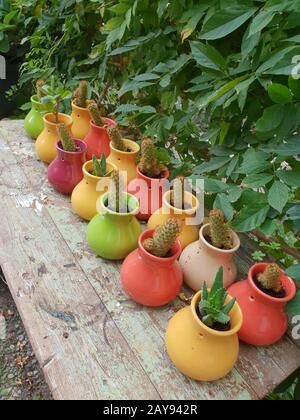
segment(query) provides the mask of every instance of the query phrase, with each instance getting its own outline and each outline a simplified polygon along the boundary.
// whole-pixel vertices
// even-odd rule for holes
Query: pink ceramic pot
[[[90,130],[84,140],[87,146],[87,160],[91,160],[94,154],[99,160],[103,153],[107,158],[110,154],[110,141],[106,127],[97,127],[91,120],[90,125]],[[113,126],[117,126],[117,123],[111,119],[107,118],[103,118],[107,126],[108,127]]]
[[[249,270],[248,279],[234,284],[228,289],[230,295],[237,298],[238,303],[244,315],[244,321],[241,329],[239,333],[239,338],[246,343],[257,346],[266,346],[271,345],[279,341],[286,332],[288,327],[288,319],[285,310],[286,303],[292,300],[296,293],[296,288],[292,279],[287,276],[282,272],[281,281],[286,293],[286,297],[281,299],[272,297],[266,294],[257,287],[254,281],[255,276],[264,271],[267,265],[266,263],[260,263],[255,265]]]
[[[75,140],[78,151],[74,152],[68,152],[63,149],[60,140],[56,146],[57,152],[57,156],[55,160],[51,163],[48,169],[48,179],[50,184],[58,191],[62,193],[67,195],[71,195],[72,191],[83,178],[82,166],[86,161],[86,152],[87,148],[84,142],[79,140]]]

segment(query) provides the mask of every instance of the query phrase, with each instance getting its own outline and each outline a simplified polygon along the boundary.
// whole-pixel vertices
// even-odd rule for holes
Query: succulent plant
[[[201,321],[210,328],[213,328],[216,323],[227,325],[230,321],[230,317],[229,315],[236,301],[235,297],[226,304],[226,300],[228,296],[228,292],[223,286],[223,267],[220,267],[217,274],[213,285],[210,291],[208,291],[205,281],[202,287],[202,292],[201,299],[198,306],[199,313],[201,317]]]
[[[105,123],[104,122],[101,116],[101,114],[99,110],[97,105],[94,103],[92,103],[88,105],[88,110],[92,119],[92,120],[96,126],[103,127]]]
[[[209,216],[210,232],[210,236],[213,246],[220,249],[228,249],[228,250],[233,248],[233,242],[232,237],[231,230],[227,222],[226,222],[224,213],[218,209],[214,209],[210,212]]]
[[[82,108],[86,108],[86,104],[88,93],[88,83],[85,81],[80,81],[78,86],[73,95],[75,105]]]
[[[60,139],[64,150],[67,151],[72,152],[76,152],[77,148],[76,149],[76,145],[67,128],[65,124],[63,123],[62,123],[58,125],[57,130]]]
[[[127,213],[127,198],[124,192],[125,186],[124,188],[124,183],[121,174],[117,171],[116,170],[111,179],[111,184],[109,189],[108,198],[108,204],[109,208],[115,212],[120,213]]]
[[[116,149],[120,151],[126,151],[126,146],[120,132],[117,127],[109,127],[108,130],[109,137],[112,143],[112,146]]]
[[[39,100],[45,96],[46,96],[45,92],[43,92],[43,86],[45,86],[45,82],[42,80],[38,80],[36,83],[36,93]]]
[[[258,275],[257,279],[263,288],[268,290],[272,290],[276,292],[280,292],[282,288],[282,285],[280,280],[281,274],[281,270],[279,266],[277,264],[273,263],[268,265],[267,266],[264,272]]]
[[[146,250],[153,255],[162,258],[167,256],[167,255],[174,245],[179,235],[180,235],[182,226],[180,221],[172,218],[173,219],[168,219],[166,223],[155,230],[152,238],[149,238],[144,241],[143,245]]]
[[[100,161],[97,159],[95,155],[92,156],[93,166],[93,176],[100,177],[105,177],[107,174],[107,166],[106,159],[104,154],[102,154]]]
[[[156,178],[160,176],[162,170],[162,166],[159,161],[157,157],[157,153],[156,146],[150,138],[145,138],[142,143],[141,150],[141,159],[139,164],[139,168],[142,173],[148,177],[152,178]]]
[[[174,180],[173,189],[171,193],[171,205],[176,208],[183,208],[184,204],[185,192],[185,178],[183,177],[178,177]]]

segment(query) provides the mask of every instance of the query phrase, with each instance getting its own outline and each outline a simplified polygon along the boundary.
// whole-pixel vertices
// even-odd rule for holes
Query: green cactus
[[[101,127],[103,127],[105,124],[101,116],[101,114],[99,110],[97,105],[94,103],[92,103],[88,105],[88,110],[92,119],[92,120],[96,126]]]
[[[47,95],[43,92],[43,89],[42,89],[45,84],[46,83],[42,80],[38,80],[36,83],[36,93],[39,100],[39,101],[45,96]]]
[[[60,139],[64,150],[67,151],[72,152],[76,152],[77,148],[76,149],[76,145],[69,132],[65,124],[63,123],[62,123],[58,125],[57,130]]]
[[[121,175],[117,170],[113,175],[111,179],[111,185],[109,189],[108,198],[108,205],[111,210],[117,213],[127,213],[127,198],[124,192],[124,188],[125,190],[123,179]]]
[[[209,293],[205,281],[202,287],[202,292],[201,299],[198,306],[198,310],[203,323],[210,328],[213,328],[216,323],[221,324],[225,326],[230,322],[230,317],[229,315],[236,301],[236,298],[234,298],[229,302],[227,304],[225,303],[228,296],[228,292],[226,290],[223,286],[223,267],[221,267],[218,272],[215,279],[214,283]]]
[[[176,208],[180,208],[180,209],[184,208],[185,190],[185,177],[180,176],[182,177],[178,177],[174,180],[173,189],[171,193],[171,205]]]
[[[153,237],[145,240],[143,245],[146,250],[153,255],[162,258],[167,256],[167,255],[174,245],[179,235],[180,235],[182,226],[180,221],[175,219],[168,219],[166,223],[155,230]]]
[[[80,81],[78,86],[74,93],[73,98],[74,96],[74,101],[75,105],[82,108],[86,108],[86,105],[88,93],[88,83],[85,81]]]
[[[158,178],[162,171],[162,167],[157,157],[157,152],[156,147],[153,142],[150,138],[145,138],[142,143],[141,150],[141,159],[139,164],[139,168],[142,173],[146,176],[152,178]]]
[[[258,275],[257,279],[263,288],[268,290],[272,290],[276,292],[280,292],[282,288],[282,285],[280,280],[281,274],[281,270],[279,266],[277,264],[273,263],[268,265],[267,266],[264,272]]]
[[[105,177],[107,174],[107,166],[106,159],[104,154],[102,154],[100,161],[98,160],[97,159],[95,155],[92,156],[93,166],[93,170],[92,175],[98,177]]]
[[[213,246],[220,249],[226,249],[228,250],[233,248],[233,242],[232,237],[231,230],[225,220],[225,216],[221,210],[217,209],[213,209],[210,213],[209,217],[210,231],[210,236]]]
[[[117,127],[109,127],[108,130],[108,134],[114,148],[120,151],[126,151],[126,146],[120,132],[119,131]]]

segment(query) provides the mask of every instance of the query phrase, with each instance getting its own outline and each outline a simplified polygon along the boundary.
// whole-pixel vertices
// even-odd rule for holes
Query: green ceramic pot
[[[24,121],[24,126],[27,134],[34,139],[35,139],[40,135],[44,128],[43,115],[53,110],[53,103],[42,104],[38,99],[37,95],[31,96],[31,101],[32,107],[30,111],[26,117]]]
[[[90,247],[97,255],[110,260],[122,260],[134,250],[138,247],[138,240],[141,233],[141,227],[135,216],[139,211],[139,202],[135,197],[125,192],[130,212],[122,214],[114,212],[107,208],[108,193],[99,198],[100,209],[100,213],[93,218],[89,224],[87,230],[87,240]]]

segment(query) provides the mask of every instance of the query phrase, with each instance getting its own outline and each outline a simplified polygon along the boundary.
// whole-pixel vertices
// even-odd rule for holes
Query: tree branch
[[[295,248],[290,247],[287,245],[282,245],[282,251],[286,252],[285,253],[290,255],[300,261],[300,251]],[[252,234],[258,238],[260,240],[269,244],[273,242],[271,239],[266,236],[261,232],[257,230],[255,230],[250,233]]]

